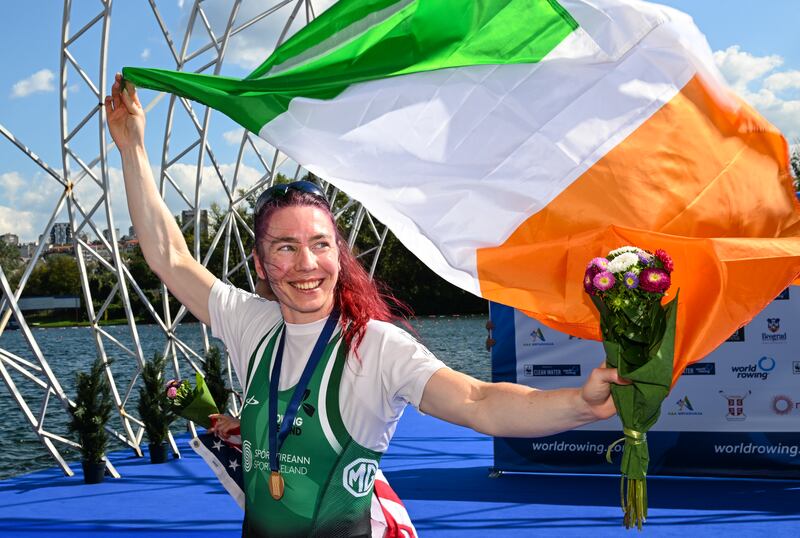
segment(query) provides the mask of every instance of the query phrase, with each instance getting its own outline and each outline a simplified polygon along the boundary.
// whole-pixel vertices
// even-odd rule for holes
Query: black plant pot
[[[84,480],[85,484],[96,484],[104,482],[105,466],[104,462],[97,463],[84,460],[81,463],[83,468]]]
[[[168,445],[165,443],[158,444],[160,445],[148,444],[150,459],[150,463],[157,464],[164,463],[167,461],[168,451]]]

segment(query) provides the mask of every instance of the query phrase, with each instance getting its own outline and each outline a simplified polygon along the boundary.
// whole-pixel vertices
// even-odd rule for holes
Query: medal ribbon
[[[293,394],[278,431],[277,421],[278,411],[277,407],[279,379],[281,370],[286,333],[285,327],[281,335],[274,363],[270,376],[269,399],[269,419],[268,423],[269,443],[269,459],[271,472],[279,472],[279,460],[278,455],[283,443],[290,432],[304,393],[315,369],[336,326],[340,313],[334,309],[328,318],[315,344],[310,357],[294,390]]]

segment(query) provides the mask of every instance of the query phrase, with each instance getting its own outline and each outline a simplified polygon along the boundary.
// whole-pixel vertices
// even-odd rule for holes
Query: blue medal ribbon
[[[268,423],[269,443],[269,459],[271,472],[279,472],[280,467],[278,456],[283,443],[290,432],[304,393],[315,369],[318,364],[338,322],[339,314],[338,310],[334,309],[328,318],[316,342],[308,361],[296,386],[278,432],[277,419],[278,390],[286,333],[285,327],[281,335],[275,359],[270,376],[269,399],[269,419]]]

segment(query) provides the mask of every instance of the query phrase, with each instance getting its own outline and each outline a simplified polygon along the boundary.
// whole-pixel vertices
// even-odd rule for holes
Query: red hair
[[[255,228],[256,248],[262,260],[266,259],[261,249],[260,239],[267,235],[266,231],[271,217],[278,209],[295,206],[310,206],[318,208],[329,217],[335,231],[337,245],[339,252],[339,274],[334,293],[335,306],[340,311],[344,326],[343,337],[349,349],[353,349],[358,357],[357,349],[364,337],[367,323],[371,320],[390,321],[399,318],[392,313],[392,307],[406,316],[410,313],[409,308],[390,293],[379,288],[353,254],[337,225],[326,201],[312,194],[290,189],[286,194],[271,201],[256,215]]]

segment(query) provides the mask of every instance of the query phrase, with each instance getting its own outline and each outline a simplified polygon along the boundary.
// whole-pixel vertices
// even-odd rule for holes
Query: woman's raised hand
[[[124,82],[121,73],[116,73],[111,95],[105,97],[105,107],[108,126],[112,137],[120,152],[139,146],[144,146],[145,114],[136,92],[135,86],[129,82]],[[123,82],[125,86],[123,90]]]

